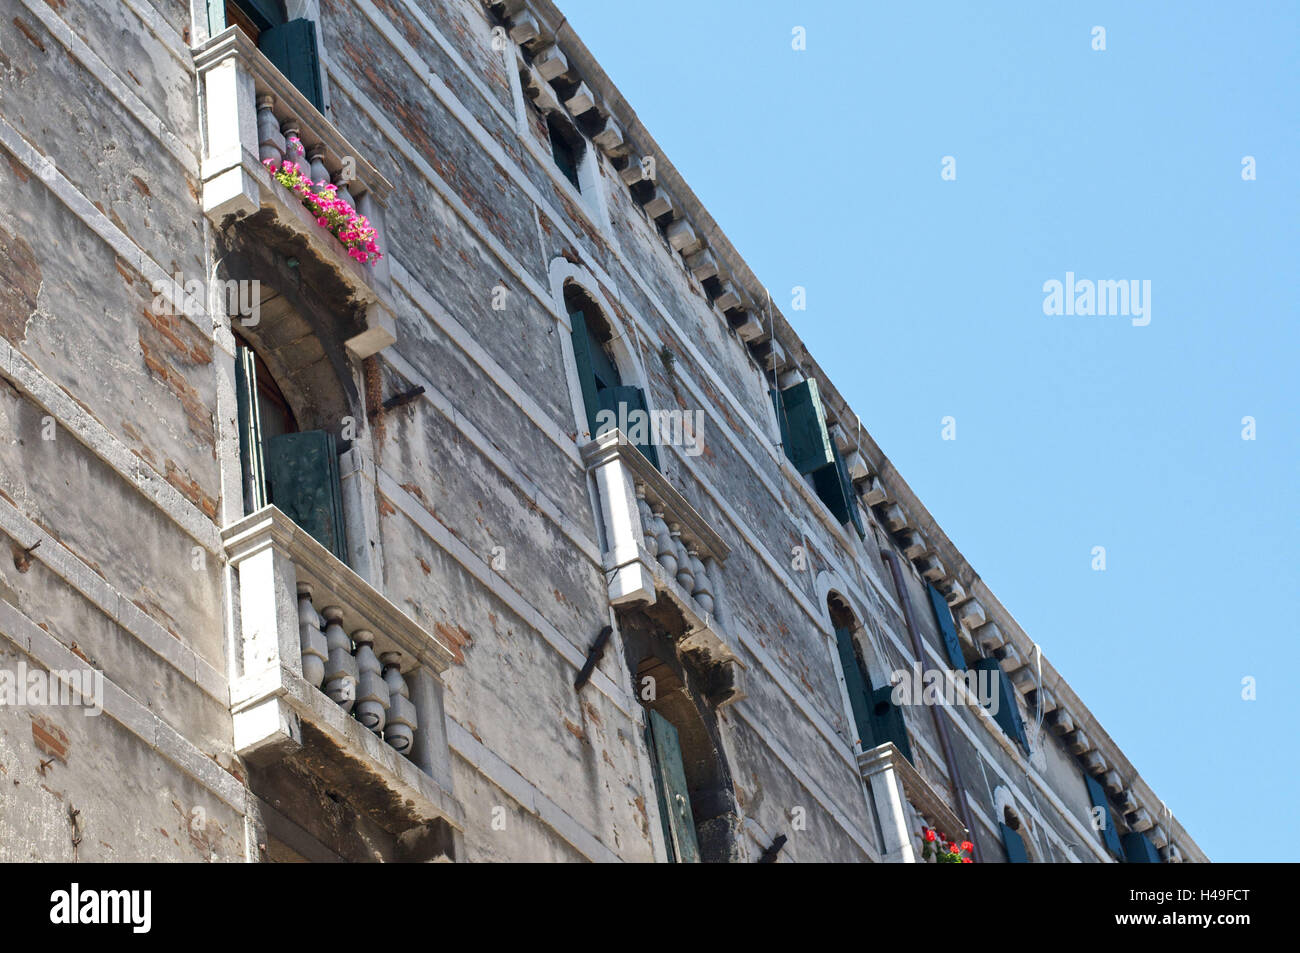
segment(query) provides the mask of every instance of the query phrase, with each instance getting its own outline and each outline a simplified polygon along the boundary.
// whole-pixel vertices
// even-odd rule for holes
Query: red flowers
[[[926,826],[922,831],[922,859],[939,863],[973,863],[972,857],[962,855],[973,853],[973,844],[969,841],[949,841],[942,832]]]

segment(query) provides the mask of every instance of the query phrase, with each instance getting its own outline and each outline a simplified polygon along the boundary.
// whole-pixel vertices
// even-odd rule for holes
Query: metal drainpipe
[[[951,739],[946,722],[941,718],[938,712],[932,709],[931,715],[939,735],[940,743],[946,766],[956,791],[958,813],[962,822],[966,827],[968,836],[973,844],[974,831],[961,775],[953,755]],[[910,599],[906,591],[900,563],[895,553],[882,547],[880,551],[883,558],[889,563],[895,589],[902,606],[905,622],[917,660],[925,670],[925,657],[923,643],[913,615]],[[977,859],[976,851],[972,850],[972,861]]]

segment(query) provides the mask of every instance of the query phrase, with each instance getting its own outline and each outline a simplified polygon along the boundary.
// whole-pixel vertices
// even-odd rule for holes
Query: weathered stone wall
[[[574,274],[624,335],[620,343],[652,407],[704,411],[704,453],[660,447],[663,474],[732,548],[724,567],[727,636],[742,667],[743,699],[711,714],[739,813],[734,858],[753,861],[777,834],[789,836],[781,860],[878,860],[884,848],[859,771],[826,598],[833,590],[854,609],[873,679],[910,664],[913,650],[881,548],[895,545],[873,519],[865,541],[837,523],[777,447],[769,380],[602,155],[581,195],[554,168],[544,119],[520,92],[513,44],[494,49],[492,16],[478,0],[320,0],[317,8],[332,122],[396,188],[388,203],[386,243],[397,313],[396,344],[376,356],[381,397],[424,387],[421,398],[373,417],[362,429],[374,456],[383,594],[455,652],[444,679],[455,796],[465,812],[460,860],[651,860],[664,856],[641,705],[619,632],[580,694],[572,680],[611,613],[601,549],[607,533],[583,459],[565,309],[555,274]],[[65,858],[73,848],[69,805],[80,809],[80,859],[262,859],[260,815],[231,742],[227,654],[239,603],[221,564],[219,530],[244,513],[227,488],[238,463],[227,397],[229,317],[157,314],[154,282],[177,272],[199,278],[239,258],[202,215],[199,174],[202,139],[190,46],[208,35],[200,0],[0,0],[0,375],[0,534],[14,555],[0,567],[0,663],[53,664],[68,653],[104,670],[110,703],[98,719],[73,711],[0,711],[0,844],[9,857]],[[945,709],[982,859],[1001,859],[994,788],[1013,786],[1040,859],[1101,859],[1078,766],[1049,732],[1033,776],[985,713]],[[395,855],[393,845],[342,811],[303,825],[339,856]],[[930,709],[915,706],[905,715],[918,769],[951,803],[954,790]],[[944,657],[923,581],[903,559],[907,595],[934,665]],[[291,773],[264,782],[294,804]],[[356,388],[366,387],[360,363],[346,357]],[[299,810],[321,808],[324,795],[306,793]]]

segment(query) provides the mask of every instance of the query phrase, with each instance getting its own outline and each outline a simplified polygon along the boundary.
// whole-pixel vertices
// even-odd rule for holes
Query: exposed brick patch
[[[431,574],[431,565],[423,558],[418,556],[418,562],[423,572],[426,576]]]
[[[14,17],[13,22],[21,33],[34,45],[42,52],[46,51],[44,44],[33,28],[19,17]]]
[[[437,622],[434,627],[435,633],[451,652],[456,663],[461,665],[465,664],[463,648],[473,643],[473,637],[463,627],[450,625],[443,622]]]
[[[215,430],[211,413],[181,367],[212,364],[211,347],[188,322],[176,315],[155,315],[151,308],[143,308],[140,313],[143,318],[139,323],[139,343],[144,363],[150,374],[165,385],[181,403],[189,428],[204,446],[215,447]]]
[[[566,718],[563,719],[566,730],[581,741],[587,744],[587,739],[583,728]]]
[[[33,740],[38,750],[44,754],[56,758],[66,764],[70,743],[69,739],[66,733],[51,721],[43,716],[31,714]]]
[[[17,159],[17,158],[7,151],[5,151],[5,155],[12,172],[20,182],[25,183],[29,181],[30,177],[27,171]],[[0,55],[0,64],[8,68],[9,65],[7,59]]]
[[[193,478],[186,476],[171,459],[166,459],[165,464],[165,477],[168,482],[197,507],[210,519],[215,519],[218,509],[217,499],[203,492],[198,483]]]
[[[27,321],[37,308],[37,299],[42,280],[41,271],[31,247],[22,237],[12,235],[0,226],[0,286],[6,290],[0,296],[0,333],[8,342],[17,347],[25,340]]]
[[[151,195],[151,191],[145,182],[139,177],[133,175],[131,178],[134,185],[141,193],[143,195],[147,197]]]

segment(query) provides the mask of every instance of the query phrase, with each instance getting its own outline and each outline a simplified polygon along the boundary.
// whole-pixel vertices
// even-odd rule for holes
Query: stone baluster
[[[272,160],[278,169],[285,153],[286,142],[273,111],[275,100],[274,95],[263,94],[257,97],[257,127],[259,146],[259,156],[261,161]]]
[[[350,180],[346,177],[343,169],[341,169],[333,175],[332,180],[337,187],[336,193],[337,197],[344,201],[353,211],[356,211],[356,201],[351,192],[349,184]]]
[[[710,597],[714,605],[713,610],[714,615],[724,624],[728,621],[729,609],[726,602],[726,594],[724,590],[721,566],[715,557],[709,556],[702,560],[706,572],[710,581]]]
[[[656,539],[657,559],[669,576],[675,576],[679,565],[674,544],[661,505],[652,508],[652,520]]]
[[[303,155],[297,151],[304,148],[301,142],[301,123],[296,117],[290,117],[280,125],[286,141],[285,150],[285,158],[293,162],[304,176],[310,176],[310,168]],[[289,139],[298,139],[299,141],[296,147]]]
[[[326,150],[324,144],[316,144],[307,149],[306,155],[310,166],[310,179],[315,184],[313,190],[318,193],[325,193],[323,184],[331,182],[331,178],[324,161]]]
[[[640,518],[643,538],[642,543],[647,552],[653,557],[658,556],[658,544],[653,525],[654,519],[649,503],[645,496],[645,487],[643,483],[636,483],[635,490],[638,512]]]
[[[418,724],[416,708],[411,700],[407,683],[400,670],[400,652],[384,652],[380,657],[383,668],[383,676],[390,693],[390,705],[383,734],[384,740],[399,753],[409,756]]]
[[[390,702],[390,691],[382,675],[382,668],[373,648],[374,634],[367,630],[359,630],[353,633],[353,640],[356,644],[355,658],[358,670],[357,694],[354,715],[364,726],[376,734],[381,734],[384,727]]]
[[[328,652],[324,682],[324,690],[331,699],[346,711],[351,711],[357,697],[358,669],[356,660],[352,654],[352,643],[341,626],[342,610],[339,606],[328,606],[321,611],[327,622],[325,633]]]
[[[325,677],[329,651],[327,639],[321,628],[321,618],[312,604],[313,589],[309,584],[297,583],[298,605],[298,625],[303,677],[314,687],[320,687]]]
[[[714,601],[712,593],[712,585],[704,565],[695,546],[691,545],[688,549],[688,557],[694,584],[691,595],[704,611],[709,614],[714,613]]]
[[[694,578],[690,565],[685,545],[682,541],[680,524],[674,522],[669,525],[670,535],[675,556],[677,560],[677,569],[675,575],[676,581],[688,593],[692,591],[694,584]]]

